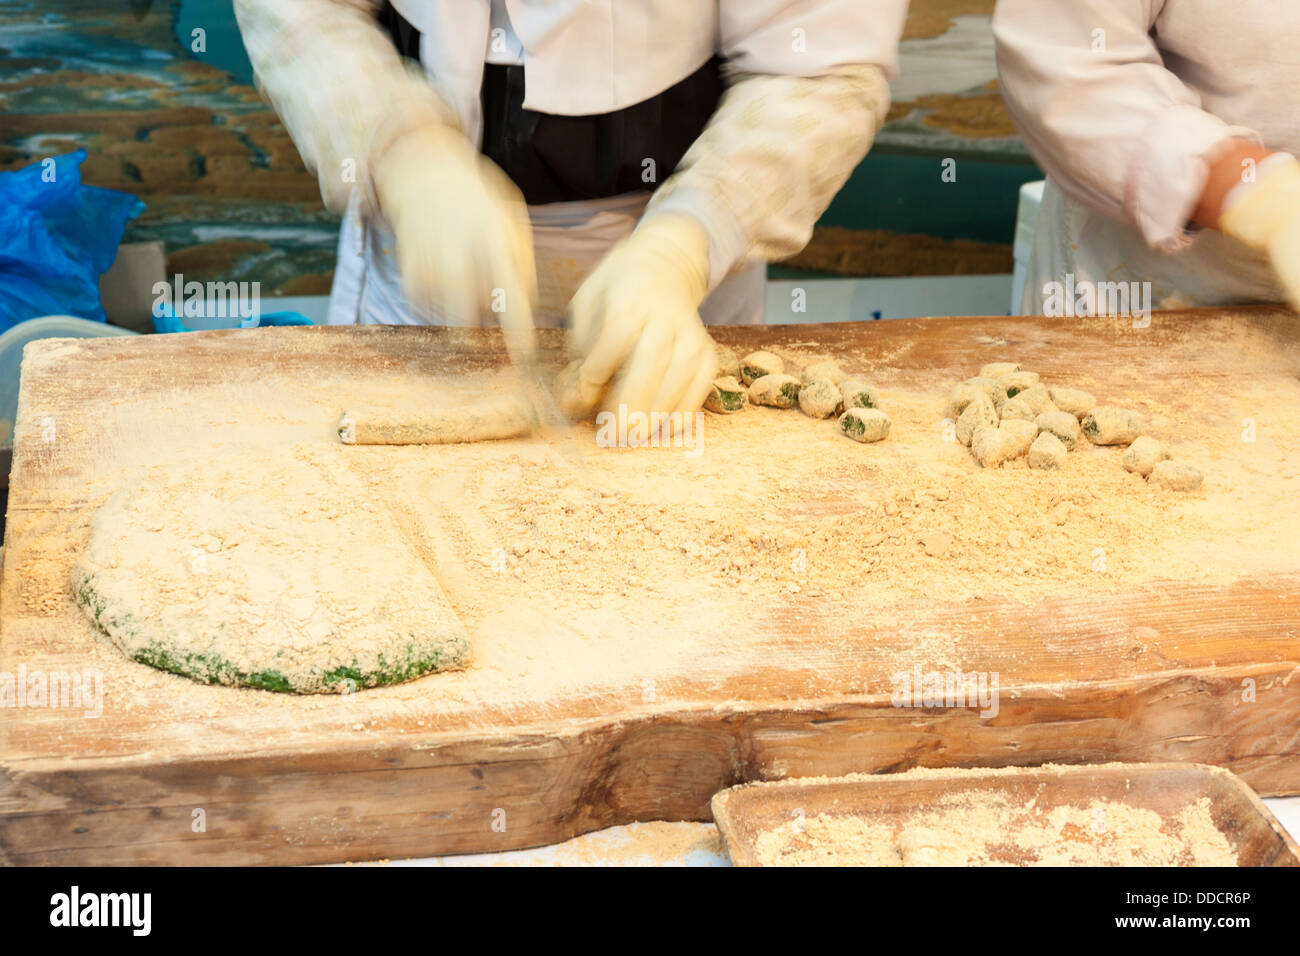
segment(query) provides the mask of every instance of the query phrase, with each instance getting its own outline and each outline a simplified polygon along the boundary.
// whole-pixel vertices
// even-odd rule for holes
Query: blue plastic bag
[[[87,155],[84,149],[38,162],[15,172],[0,173],[0,333],[29,318],[53,314],[70,315],[105,323],[98,285],[100,276],[111,267],[127,222],[144,210],[144,202],[132,195],[82,184],[79,167]]]

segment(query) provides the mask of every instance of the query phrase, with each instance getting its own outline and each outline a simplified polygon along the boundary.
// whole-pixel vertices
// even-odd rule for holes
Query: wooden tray
[[[1203,542],[1208,561],[1235,573],[1137,582],[1118,577],[1102,599],[1076,586],[1022,601],[996,583],[976,599],[924,592],[883,616],[871,598],[851,590],[833,600],[767,575],[725,580],[710,570],[684,578],[686,601],[654,594],[653,547],[629,547],[617,586],[583,591],[559,575],[522,591],[516,576],[492,572],[494,536],[477,532],[481,502],[510,505],[510,489],[540,476],[558,497],[569,490],[552,448],[520,443],[345,450],[348,464],[374,479],[400,526],[416,541],[486,658],[508,653],[507,663],[326,700],[196,684],[126,660],[95,632],[71,596],[67,573],[85,541],[87,519],[143,456],[160,481],[174,468],[233,469],[241,487],[266,480],[246,464],[309,442],[314,453],[343,455],[335,429],[343,396],[446,376],[486,373],[506,362],[500,337],[486,330],[399,328],[278,328],[33,345],[24,361],[0,591],[0,672],[102,673],[102,714],[41,706],[0,710],[0,861],[25,864],[308,863],[505,850],[557,842],[591,830],[641,820],[708,820],[711,795],[737,782],[927,767],[1170,760],[1230,767],[1261,794],[1300,793],[1300,535],[1284,534],[1299,490],[1278,476],[1300,475],[1296,316],[1276,309],[1160,313],[1150,325],[1000,317],[715,329],[717,339],[741,352],[767,346],[800,358],[831,354],[880,385],[898,431],[878,447],[850,444],[828,423],[762,408],[710,424],[706,454],[593,449],[594,468],[613,485],[634,474],[653,479],[705,534],[719,506],[698,501],[732,482],[738,454],[758,437],[788,451],[779,465],[792,490],[762,497],[784,528],[831,520],[881,495],[931,447],[944,394],[983,363],[1011,356],[1048,377],[1141,405],[1166,439],[1208,469],[1201,505],[1216,505],[1234,530]],[[1001,709],[990,718],[971,708],[895,707],[891,675],[914,662],[944,668],[949,660],[963,670],[1001,673]],[[585,655],[563,687],[541,686],[551,647],[578,626]],[[526,608],[527,623],[493,627],[492,610],[512,604]],[[980,470],[956,444],[944,465],[968,477]],[[542,338],[548,361],[561,364],[559,332]],[[955,649],[949,657],[915,660],[924,643]],[[1260,441],[1245,445],[1238,436],[1244,417],[1255,420]],[[906,559],[924,581],[927,557],[919,549]]]
[[[872,819],[900,829],[946,794],[971,791],[997,793],[1018,804],[1036,800],[1037,807],[1085,806],[1095,799],[1105,799],[1156,812],[1167,820],[1190,802],[1208,796],[1214,825],[1227,837],[1242,866],[1300,866],[1300,848],[1256,795],[1240,778],[1218,767],[1166,763],[1135,763],[989,770],[956,769],[745,784],[719,792],[712,799],[712,812],[733,865],[762,866],[757,844],[763,834],[789,828],[820,814],[842,817],[870,815]]]

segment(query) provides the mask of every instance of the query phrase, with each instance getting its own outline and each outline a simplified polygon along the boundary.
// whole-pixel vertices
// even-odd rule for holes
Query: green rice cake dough
[[[957,384],[950,394],[944,417],[956,421],[971,401],[982,395],[988,398],[1000,415],[1007,398],[1006,388],[999,380],[983,377],[976,377]]]
[[[714,380],[709,393],[704,402],[704,409],[719,414],[732,414],[742,411],[748,403],[749,399],[748,391],[733,377],[719,377]]]
[[[1092,443],[1098,445],[1129,445],[1141,435],[1145,427],[1142,417],[1134,411],[1113,406],[1096,406],[1086,414],[1082,421],[1082,430]]]
[[[1051,431],[1041,431],[1030,446],[1027,456],[1027,463],[1029,468],[1039,470],[1056,470],[1064,466],[1068,450],[1065,443]]]
[[[277,463],[260,475],[248,461],[171,471],[169,485],[131,485],[110,496],[90,519],[88,541],[70,572],[74,595],[97,629],[131,660],[207,683],[294,693],[342,693],[411,680],[429,673],[464,667],[470,662],[470,639],[439,585],[377,497],[338,460],[307,463],[282,451]]]
[[[1059,410],[1052,401],[1046,386],[1039,384],[1034,384],[1025,388],[1017,390],[1013,397],[1026,405],[1032,410],[1034,418],[1046,412]],[[1012,396],[1012,392],[1008,388],[1008,395]]]
[[[749,398],[754,404],[784,409],[792,408],[797,404],[802,385],[798,378],[791,375],[780,373],[773,373],[756,378],[749,387]]]
[[[839,383],[843,406],[846,409],[858,407],[865,408],[878,408],[880,403],[876,389],[861,379],[847,379]]]
[[[1077,419],[1081,419],[1096,406],[1096,399],[1092,394],[1082,389],[1068,388],[1049,388],[1049,396],[1053,403],[1061,410],[1074,415]]]
[[[956,421],[956,436],[963,445],[969,447],[975,432],[982,427],[996,427],[999,421],[998,414],[991,401],[986,396],[980,396],[969,403]]]
[[[1008,397],[1013,397],[1039,383],[1040,377],[1038,373],[1020,370],[998,378],[1005,385]]]
[[[719,345],[715,345],[715,352],[717,363],[717,378],[740,378],[740,360],[735,351],[729,348]]]
[[[1157,440],[1148,436],[1139,436],[1125,451],[1122,458],[1122,464],[1125,469],[1145,477],[1150,476],[1155,466],[1162,461],[1169,460],[1172,456],[1163,444]]]
[[[863,443],[870,443],[884,440],[888,435],[892,424],[889,416],[879,409],[855,407],[848,409],[839,417],[838,424],[842,433],[853,440]]]
[[[815,380],[802,386],[798,396],[799,408],[808,416],[819,419],[830,418],[838,413],[842,404],[841,391],[830,380]]]
[[[833,385],[839,386],[846,376],[836,360],[825,360],[808,365],[801,373],[801,380],[805,385],[820,381],[826,381]]]
[[[783,360],[771,352],[759,350],[751,353],[740,359],[740,381],[747,386],[751,385],[758,379],[767,375],[783,373],[785,369]]]
[[[1034,422],[1017,419],[1005,419],[996,427],[984,427],[975,431],[970,447],[973,456],[982,467],[995,467],[1012,460],[1025,456],[1038,435],[1038,428]]]
[[[1026,401],[1017,397],[1008,399],[1002,407],[1000,415],[1002,420],[1020,420],[1034,422],[1037,416],[1030,404]]]
[[[1188,492],[1197,490],[1203,482],[1203,474],[1198,468],[1189,464],[1166,459],[1155,463],[1148,480],[1152,485],[1173,491]]]
[[[1067,450],[1073,450],[1080,437],[1080,428],[1078,420],[1070,413],[1058,410],[1044,412],[1036,417],[1035,422],[1040,432],[1046,432],[1052,434],[1061,441]]]

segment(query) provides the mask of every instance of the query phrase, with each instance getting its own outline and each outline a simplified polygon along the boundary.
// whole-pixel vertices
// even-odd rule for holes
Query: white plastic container
[[[22,321],[0,335],[0,447],[8,448],[12,447],[20,378],[20,366],[23,349],[29,342],[44,338],[82,338],[135,335],[132,331],[103,323],[70,316],[55,315]]]
[[[1045,181],[1026,182],[1020,187],[1013,250],[1014,265],[1011,292],[1010,315],[1019,315],[1028,273],[1028,265],[1032,252]]]

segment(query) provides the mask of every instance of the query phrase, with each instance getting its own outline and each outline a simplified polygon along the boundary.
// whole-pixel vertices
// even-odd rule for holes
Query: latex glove
[[[1286,154],[1276,154],[1260,164],[1258,182],[1238,184],[1226,197],[1219,227],[1226,234],[1267,255],[1291,306],[1300,311],[1300,161]]]
[[[624,404],[629,412],[691,413],[699,409],[717,372],[715,348],[697,312],[708,290],[708,239],[702,227],[687,215],[665,214],[644,220],[632,234],[614,246],[578,290],[570,304],[571,342],[581,359],[576,378],[565,397],[565,404],[576,414],[587,414],[599,405],[612,412]]]
[[[481,156],[457,129],[430,124],[406,132],[391,143],[373,163],[373,177],[380,208],[395,233],[397,262],[407,302],[417,311],[440,311],[455,325],[478,325],[484,312],[496,312],[514,360],[532,360],[535,345],[531,306],[537,290],[528,210],[519,191],[498,167]]]

